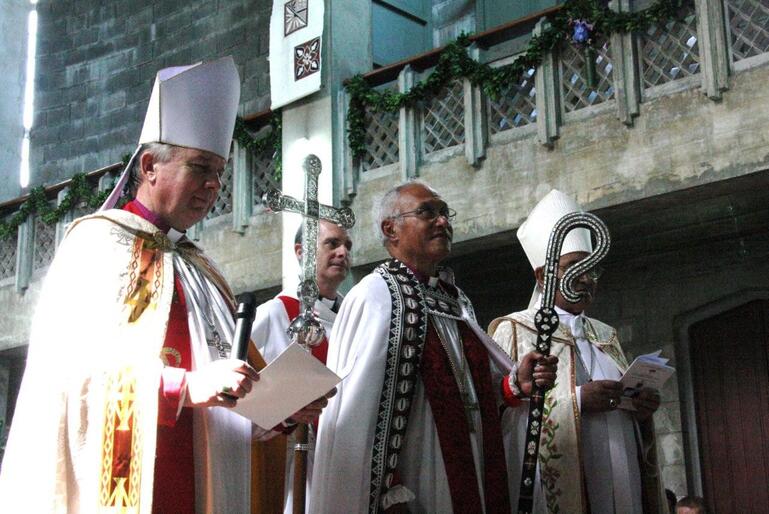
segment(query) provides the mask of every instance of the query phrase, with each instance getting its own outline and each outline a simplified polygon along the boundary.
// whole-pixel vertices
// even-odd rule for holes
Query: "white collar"
[[[329,309],[333,309],[333,308],[336,303],[336,299],[329,299],[324,297],[320,297],[317,299],[329,308]]]
[[[574,314],[563,309],[557,306],[553,306],[561,322],[568,326],[575,339],[580,338],[585,338],[583,325],[584,321],[584,311],[578,314]]]
[[[173,228],[170,228],[166,234],[169,240],[174,243],[178,243],[178,242],[181,238],[185,236],[185,232],[181,232]]]

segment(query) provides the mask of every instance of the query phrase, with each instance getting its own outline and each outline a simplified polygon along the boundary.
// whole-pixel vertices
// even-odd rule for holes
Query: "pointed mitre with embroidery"
[[[551,233],[556,223],[565,215],[575,212],[580,212],[584,210],[572,198],[557,190],[553,189],[535,206],[524,223],[518,229],[517,236],[533,269],[543,266],[545,263],[547,247]],[[582,228],[577,228],[570,231],[565,238],[560,255],[579,251],[588,253],[592,251],[592,244],[589,230]],[[532,307],[538,303],[540,295],[537,285],[528,307]]]
[[[138,146],[112,192],[100,209],[113,208],[121,195],[135,160],[143,144],[155,142],[208,151],[228,160],[240,94],[240,82],[238,73],[232,57],[228,56],[211,62],[162,69],[157,73]]]

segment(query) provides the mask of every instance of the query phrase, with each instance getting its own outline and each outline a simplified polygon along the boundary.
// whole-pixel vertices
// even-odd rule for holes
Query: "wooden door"
[[[769,513],[769,300],[754,301],[695,324],[690,328],[692,375],[701,460],[701,470],[705,499],[711,512],[720,514],[737,513]]]

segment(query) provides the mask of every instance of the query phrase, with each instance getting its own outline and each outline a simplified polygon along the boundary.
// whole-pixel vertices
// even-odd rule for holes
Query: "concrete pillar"
[[[249,225],[249,221],[252,213],[253,200],[252,160],[253,156],[249,151],[236,141],[234,141],[233,158],[232,166],[233,172],[233,186],[232,227],[234,231],[243,234]]]
[[[543,57],[542,61],[537,69],[535,77],[537,118],[537,132],[540,143],[548,147],[552,147],[555,141],[559,136],[559,127],[561,123],[560,87],[558,79],[557,61],[554,52],[548,52]],[[539,35],[548,28],[549,23],[544,17],[536,24],[533,34]]]
[[[421,158],[421,138],[419,132],[419,122],[417,109],[410,107],[400,108],[399,119],[399,157],[402,181],[418,176],[418,169]],[[416,82],[416,73],[410,65],[406,65],[398,75],[398,93],[408,93]]]
[[[56,224],[55,243],[57,247],[61,242],[65,234],[67,226],[73,221],[74,214],[74,210],[70,209]],[[57,195],[57,206],[60,205],[69,192],[69,188],[63,188]]]
[[[357,194],[357,186],[359,175],[359,171],[355,166],[354,160],[351,151],[347,142],[347,135],[346,130],[336,130],[333,134],[333,138],[332,147],[340,151],[333,153],[333,163],[334,169],[342,171],[339,173],[334,173],[334,181],[333,190],[339,192],[339,199],[341,203],[346,205],[352,202],[352,198]],[[349,105],[349,97],[344,89],[340,89],[337,93],[337,100],[336,123],[338,127],[346,127],[346,121]]]
[[[346,123],[344,118],[346,95],[342,94],[344,80],[371,69],[371,23],[370,4],[353,0],[326,2],[322,53],[324,60],[321,71],[323,86],[320,91],[282,108],[282,132],[283,166],[282,189],[284,193],[297,197],[303,197],[304,172],[301,165],[307,154],[313,153],[321,159],[322,172],[319,178],[319,202],[338,206],[350,199],[348,193],[353,187],[345,178],[354,174],[346,145]],[[298,268],[293,249],[295,232],[301,221],[301,215],[283,213],[283,260],[282,279],[284,288],[294,292],[298,283]],[[343,145],[333,143],[343,141]]]
[[[485,157],[485,150],[488,138],[486,107],[486,99],[482,92],[480,87],[472,85],[466,77],[463,81],[464,89],[464,111],[465,133],[465,155],[469,164],[475,167],[479,167],[481,162]],[[474,42],[468,49],[469,56],[476,61],[480,59],[480,50]]]
[[[633,126],[633,118],[639,115],[640,91],[640,79],[638,71],[638,53],[637,36],[632,33],[613,33],[610,38],[610,42],[614,64],[612,75],[617,103],[618,117],[626,126]],[[611,0],[610,8],[619,13],[631,11],[630,0]]]
[[[703,91],[711,100],[720,100],[723,91],[728,88],[729,59],[726,42],[726,28],[724,18],[724,8],[722,0],[695,0],[695,6],[697,17],[697,29],[700,54],[702,86]]]
[[[25,291],[28,287],[31,279],[33,264],[34,244],[35,220],[32,214],[18,227],[18,232],[16,262],[16,291],[20,293]]]

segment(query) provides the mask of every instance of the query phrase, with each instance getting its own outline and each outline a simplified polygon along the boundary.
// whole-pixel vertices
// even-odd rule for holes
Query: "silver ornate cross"
[[[315,155],[311,154],[306,157],[303,165],[305,172],[305,186],[304,201],[289,196],[276,189],[270,189],[263,195],[263,200],[268,209],[275,212],[281,211],[299,213],[303,215],[302,228],[302,262],[301,281],[298,288],[298,294],[301,304],[300,315],[291,323],[288,332],[292,339],[306,347],[319,345],[324,335],[322,326],[313,313],[313,308],[319,294],[316,278],[316,256],[319,219],[328,220],[347,229],[351,229],[355,222],[354,212],[349,207],[339,208],[320,204],[318,200],[318,177],[322,170],[321,160]]]

